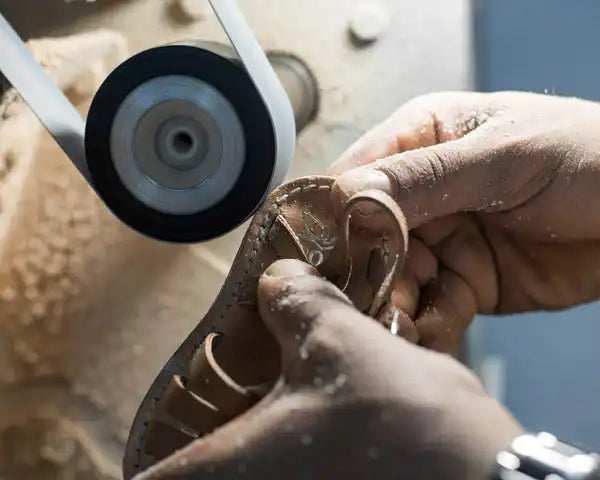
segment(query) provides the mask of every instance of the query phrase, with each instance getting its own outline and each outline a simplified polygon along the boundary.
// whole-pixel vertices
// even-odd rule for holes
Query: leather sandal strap
[[[375,204],[379,209],[390,217],[392,232],[386,238],[397,243],[394,256],[379,287],[368,310],[370,316],[375,317],[389,298],[396,278],[401,273],[405,263],[408,246],[408,228],[405,216],[395,200],[385,193],[378,190],[368,190],[356,194],[348,200],[343,213],[343,222],[344,242],[347,270],[342,282],[345,290],[350,281],[352,275],[353,263],[350,246],[351,238],[350,228],[353,211],[358,208],[360,204]]]
[[[179,421],[194,432],[201,436],[213,431],[220,425],[227,421],[228,417],[224,415],[213,405],[187,389],[180,376],[175,375],[172,378],[160,403],[160,407],[163,413],[170,417]]]
[[[195,394],[214,405],[222,415],[232,418],[247,409],[259,400],[256,394],[250,390],[238,384],[219,364],[214,356],[215,342],[222,336],[217,333],[210,333],[205,339],[202,346],[195,353],[190,364],[189,381],[188,388]]]
[[[221,335],[217,333],[211,333],[206,338],[204,342],[204,350],[206,358],[210,366],[223,382],[226,385],[232,390],[240,395],[245,396],[249,394],[248,390],[242,386],[237,384],[219,365],[216,360],[213,353],[215,339],[216,341]]]

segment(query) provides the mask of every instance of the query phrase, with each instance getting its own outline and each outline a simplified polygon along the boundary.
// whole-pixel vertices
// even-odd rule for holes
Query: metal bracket
[[[34,58],[18,35],[0,12],[0,45],[2,49],[0,56],[0,70],[21,96],[87,181],[91,184],[89,172],[87,166],[84,143],[85,127],[84,120],[76,109],[61,91],[57,88],[48,74]]]

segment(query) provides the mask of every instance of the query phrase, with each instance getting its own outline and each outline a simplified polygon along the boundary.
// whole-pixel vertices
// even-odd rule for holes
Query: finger
[[[420,239],[411,234],[409,243],[409,247],[404,270],[412,273],[418,286],[421,287],[433,280],[437,274],[438,262],[430,248]]]
[[[485,121],[486,111],[478,107],[486,104],[488,97],[484,94],[472,92],[445,92],[426,95],[414,99],[400,107],[392,116],[371,130],[356,142],[335,162],[329,167],[328,172],[333,175],[339,175],[344,172],[405,151],[427,147],[443,142],[454,140],[463,136]]]
[[[328,167],[328,174],[337,175],[360,166],[374,162],[378,159],[388,157],[404,151],[432,145],[436,143],[435,134],[434,117],[426,110],[415,111],[410,107],[404,106],[397,113],[372,129],[357,141],[337,160]]]
[[[417,150],[413,150],[380,160],[373,164],[357,168],[341,175],[336,181],[332,190],[332,198],[335,208],[341,212],[349,199],[358,192],[375,189],[388,193],[398,202],[404,213],[411,229],[437,218],[458,212],[478,210],[487,206],[495,194],[494,189],[489,186],[496,186],[499,173],[496,168],[491,168],[490,163],[494,155],[480,133],[469,135],[461,139]],[[377,225],[377,217],[369,214],[375,212],[365,212],[356,218],[366,226]]]
[[[434,283],[424,289],[422,293],[422,308],[415,323],[420,337],[420,345],[440,352],[458,355],[464,333],[473,319],[477,311],[475,295],[467,283],[459,275],[447,269],[443,269]]]
[[[419,340],[418,332],[415,324],[410,316],[405,312],[398,308],[394,304],[389,304],[380,315],[379,318],[380,323],[391,333],[404,339],[413,344],[417,344]]]
[[[430,249],[419,239],[411,236],[406,262],[402,274],[395,280],[391,298],[390,304],[381,314],[379,320],[388,330],[412,343],[417,343],[419,339],[418,331],[413,319],[416,315],[420,302],[420,287],[429,283],[437,276],[437,261]]]
[[[394,283],[394,287],[391,296],[391,304],[396,308],[400,310],[410,317],[415,317],[419,303],[419,287],[414,276],[411,271],[404,270]]]
[[[334,376],[340,370],[336,367],[343,357],[347,361],[348,351],[355,344],[362,341],[361,336],[369,333],[369,329],[381,329],[373,320],[357,311],[347,297],[331,283],[317,276],[312,268],[301,262],[294,260],[282,260],[273,264],[260,279],[258,289],[258,303],[262,319],[277,339],[282,349],[282,362],[283,374],[289,384],[307,382],[307,375],[312,383],[315,368],[325,366]],[[325,374],[322,378],[324,384],[329,380]],[[303,368],[296,368],[299,363]]]
[[[409,317],[413,317],[416,315],[420,300],[420,288],[434,280],[437,274],[437,260],[429,247],[417,237],[411,236],[405,265],[402,274],[396,279],[392,293],[391,300],[391,304],[397,309],[401,311]]]
[[[310,326],[307,322],[306,315],[293,315],[290,311],[302,310],[304,299],[296,296],[297,288],[300,283],[309,285],[314,284],[315,290],[321,286],[320,276],[317,270],[309,264],[294,259],[283,259],[272,264],[264,273],[259,282],[258,289],[258,303],[261,317],[266,325],[275,336],[284,351],[288,350],[306,337]],[[285,321],[279,321],[285,315]]]
[[[499,300],[498,295],[499,289],[497,267],[493,251],[484,227],[479,224],[472,215],[458,214],[445,217],[431,222],[414,231],[413,236],[419,236],[435,256],[438,262],[457,274],[470,286],[477,299],[477,312],[482,313],[491,313],[495,311]]]

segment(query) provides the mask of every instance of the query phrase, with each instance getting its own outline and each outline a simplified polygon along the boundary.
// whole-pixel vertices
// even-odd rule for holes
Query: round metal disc
[[[192,214],[209,208],[222,200],[232,189],[239,177],[245,161],[246,151],[243,127],[231,103],[216,89],[202,80],[180,75],[169,75],[152,79],[135,88],[120,105],[113,122],[110,137],[110,149],[118,176],[129,191],[144,204],[163,213],[183,215]]]
[[[131,57],[112,72],[96,93],[87,116],[85,142],[87,163],[94,188],[110,210],[123,222],[144,235],[169,242],[189,243],[209,240],[229,232],[248,218],[261,203],[272,182],[277,163],[277,143],[271,114],[247,72],[224,45],[202,42],[187,42],[151,48]],[[216,128],[220,134],[211,133]]]

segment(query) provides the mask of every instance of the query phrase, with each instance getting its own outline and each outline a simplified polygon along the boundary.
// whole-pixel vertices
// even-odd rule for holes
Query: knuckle
[[[424,165],[425,170],[428,172],[428,175],[431,180],[436,183],[441,183],[447,176],[448,168],[447,164],[449,160],[447,156],[443,155],[436,150],[431,150],[428,154],[423,157]]]
[[[332,283],[322,278],[314,277],[305,277],[294,280],[293,293],[294,295],[305,298],[309,301],[316,299],[321,299],[325,298],[339,300],[337,301],[349,302],[347,296]]]
[[[268,285],[271,290],[273,301],[277,303],[280,308],[288,308],[293,309],[317,306],[323,306],[323,300],[333,300],[337,302],[348,303],[350,302],[346,295],[340,291],[337,287],[328,281],[322,278],[309,276],[277,280],[276,282],[267,281],[269,284],[274,283],[274,286]]]
[[[461,155],[458,151],[447,148],[441,151],[438,147],[429,149],[417,150],[399,155],[387,162],[378,165],[378,170],[387,175],[395,191],[399,193],[421,185],[430,185],[443,182],[448,176],[457,160]]]

